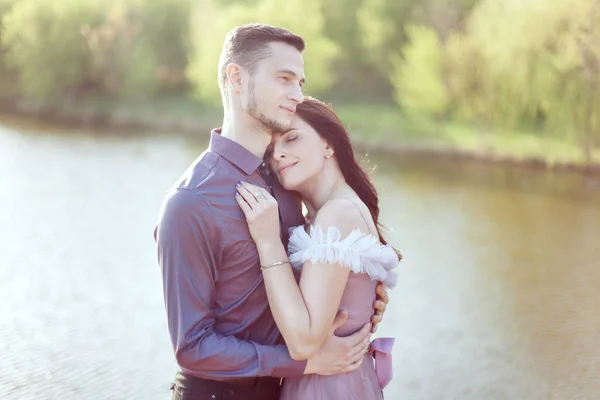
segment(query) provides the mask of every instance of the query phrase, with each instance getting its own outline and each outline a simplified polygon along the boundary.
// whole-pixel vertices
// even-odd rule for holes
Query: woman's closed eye
[[[296,136],[289,136],[291,137],[286,137],[286,142],[291,142],[297,140],[298,137]]]

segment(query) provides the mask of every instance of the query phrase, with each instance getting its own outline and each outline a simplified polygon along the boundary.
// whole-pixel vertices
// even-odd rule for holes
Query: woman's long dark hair
[[[340,169],[347,184],[352,188],[369,210],[377,230],[381,244],[388,244],[381,232],[382,226],[379,222],[379,200],[377,192],[369,176],[356,159],[353,147],[350,141],[349,135],[342,122],[331,106],[317,99],[306,96],[303,102],[297,105],[296,114],[313,128],[323,139],[327,141],[334,150]],[[399,259],[403,258],[399,251],[395,250]]]

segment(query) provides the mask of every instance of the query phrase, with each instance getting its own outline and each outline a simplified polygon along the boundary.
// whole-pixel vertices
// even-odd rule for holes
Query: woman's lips
[[[297,164],[297,160],[296,162],[290,163],[285,165],[279,169],[278,173],[281,174]]]

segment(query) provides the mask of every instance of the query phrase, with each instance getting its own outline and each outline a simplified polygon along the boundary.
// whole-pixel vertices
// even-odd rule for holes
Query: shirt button
[[[233,389],[229,391],[230,396],[231,395],[234,395],[235,393]]]

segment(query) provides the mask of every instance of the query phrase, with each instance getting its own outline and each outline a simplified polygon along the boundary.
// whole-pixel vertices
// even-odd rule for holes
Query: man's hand
[[[365,354],[369,351],[370,341],[370,334],[371,324],[365,324],[361,330],[350,336],[346,337],[338,337],[334,335],[335,330],[342,326],[347,321],[348,315],[346,311],[342,310],[338,313],[330,331],[319,351],[307,361],[307,365],[304,374],[332,375],[354,371],[361,365]]]
[[[379,282],[376,287],[377,298],[373,304],[375,312],[371,319],[372,325],[371,333],[375,333],[378,327],[378,324],[382,321],[384,312],[385,312],[387,304],[389,303],[389,298],[387,294],[387,289],[383,283]]]

